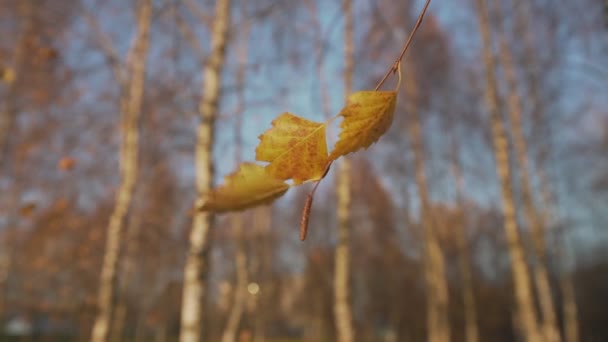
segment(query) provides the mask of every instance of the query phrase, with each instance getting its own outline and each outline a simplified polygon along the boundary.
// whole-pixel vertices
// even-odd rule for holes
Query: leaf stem
[[[376,87],[375,90],[377,91],[385,82],[389,76],[397,71],[404,56],[412,41],[414,36],[421,24],[424,16],[431,1],[432,0],[427,0],[421,12],[418,17],[414,27],[407,40],[406,41],[404,46],[400,54],[393,64],[383,77]]]
[[[311,192],[307,196],[305,204],[302,215],[300,227],[300,238],[302,242],[306,239],[308,227],[310,213],[314,196],[315,193],[321,181],[327,174],[332,164],[332,161],[329,161],[323,174],[321,178],[317,180]]]

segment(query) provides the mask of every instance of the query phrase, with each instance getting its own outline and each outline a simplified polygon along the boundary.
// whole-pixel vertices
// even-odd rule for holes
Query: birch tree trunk
[[[236,341],[240,321],[245,308],[247,297],[248,271],[246,238],[244,232],[244,220],[242,212],[233,214],[232,228],[234,231],[234,237],[236,241],[235,262],[236,275],[235,294],[234,299],[222,337],[222,342],[232,342]],[[236,79],[238,91],[237,98],[237,108],[235,118],[234,132],[235,140],[235,162],[238,166],[242,161],[242,116],[245,106],[244,90],[245,86],[245,80],[248,52],[249,26],[247,22],[243,22],[241,31],[245,38],[239,46],[237,51],[238,65]],[[246,2],[242,0],[241,5]]]
[[[564,340],[568,342],[577,342],[580,340],[579,335],[578,310],[576,299],[576,293],[570,272],[568,267],[564,267],[566,270],[560,275],[559,283],[562,294],[562,309],[564,329]],[[566,238],[563,231],[558,233],[556,245],[557,256],[561,264],[567,264],[565,260],[569,260],[566,249]]]
[[[579,342],[578,321],[578,310],[576,302],[575,292],[572,280],[569,274],[565,273],[560,279],[560,285],[562,292],[564,324],[565,338],[567,342]]]
[[[555,248],[558,261],[565,269],[560,276],[559,283],[562,294],[562,303],[564,331],[564,340],[568,342],[579,342],[578,313],[578,309],[576,301],[576,295],[571,275],[569,271],[568,262],[571,258],[567,255],[567,240],[564,231],[558,231],[556,237]],[[543,223],[549,226],[551,212],[554,212],[553,207],[555,204],[555,199],[549,185],[548,179],[544,167],[538,171],[538,177],[540,180],[542,196],[544,206],[543,217]]]
[[[506,235],[513,276],[516,306],[515,320],[516,324],[521,330],[521,334],[525,341],[530,342],[542,341],[542,337],[538,329],[529,273],[528,272],[524,252],[516,219],[515,205],[511,181],[511,173],[509,161],[507,137],[498,106],[498,94],[494,56],[492,52],[492,42],[488,11],[484,0],[475,0],[476,4],[483,46],[483,61],[485,69],[485,101],[491,116],[492,136],[494,152],[497,166],[497,174],[500,182],[504,227]]]
[[[203,72],[203,91],[199,108],[199,113],[201,121],[197,129],[197,141],[195,154],[196,170],[196,183],[199,199],[203,198],[211,188],[214,174],[214,167],[212,155],[212,150],[214,139],[214,126],[219,105],[221,86],[221,76],[225,60],[225,56],[230,20],[230,0],[217,0],[211,40],[211,54]],[[197,211],[194,216],[190,236],[190,245],[184,272],[184,285],[182,297],[180,342],[196,342],[201,340],[204,331],[202,325],[203,311],[206,301],[207,282],[209,271],[210,231],[212,227],[213,218],[211,213]]]
[[[466,219],[466,205],[464,195],[464,179],[459,158],[459,140],[455,137],[456,133],[453,133],[452,146],[452,153],[451,169],[456,186],[456,192],[458,207],[458,219],[455,225],[455,238],[459,253],[459,258],[458,262],[462,280],[462,292],[464,308],[465,324],[465,338],[466,342],[477,342],[479,339],[478,333],[477,314],[475,303],[470,251],[465,229]]]
[[[334,295],[334,317],[338,342],[354,342],[354,332],[350,299],[350,226],[351,188],[350,161],[347,157],[342,159],[339,170],[337,182],[338,214],[338,239],[335,254]],[[342,4],[345,23],[344,28],[344,85],[345,99],[352,91],[352,84],[354,64],[354,44],[352,0],[343,0]]]
[[[254,234],[256,237],[253,249],[254,250],[250,268],[251,274],[255,275],[254,281],[259,285],[258,292],[253,294],[252,306],[254,331],[253,338],[253,342],[266,342],[266,333],[265,328],[268,324],[268,314],[269,304],[275,303],[265,299],[273,300],[274,296],[272,283],[269,278],[271,273],[274,256],[273,253],[274,244],[271,229],[273,217],[272,210],[272,206],[269,205],[256,210],[253,225]]]
[[[221,341],[224,342],[235,342],[237,338],[238,329],[245,306],[247,298],[248,270],[247,265],[247,259],[244,233],[243,228],[244,223],[242,214],[236,213],[234,216],[233,225],[232,225],[235,232],[236,244],[237,242],[235,257],[236,278],[235,291],[235,295],[234,299],[225,329],[224,330]]]
[[[404,81],[407,100],[406,104],[407,112],[411,117],[408,126],[413,155],[416,183],[421,205],[421,217],[424,235],[424,271],[427,301],[427,341],[432,342],[448,342],[450,338],[450,328],[448,312],[449,301],[447,285],[445,277],[445,267],[443,257],[436,234],[435,222],[432,218],[426,173],[424,144],[421,129],[421,124],[417,105],[418,89],[411,64],[408,63]]]
[[[130,206],[137,176],[139,139],[138,124],[141,113],[144,89],[146,65],[149,46],[149,35],[152,17],[152,0],[140,0],[137,17],[137,36],[128,60],[128,86],[123,88],[123,94],[121,104],[123,118],[122,125],[123,132],[120,153],[120,167],[121,183],[117,193],[115,206],[109,221],[98,295],[98,313],[93,328],[91,342],[104,342],[109,340],[110,328],[114,311],[115,300],[117,288],[117,273],[121,242],[124,229],[124,222]]]
[[[547,268],[545,237],[544,231],[538,211],[534,203],[530,179],[527,142],[523,133],[522,110],[522,104],[518,91],[516,75],[512,57],[503,36],[500,45],[500,59],[505,71],[505,75],[508,85],[508,98],[507,105],[512,130],[511,135],[516,155],[516,164],[519,170],[524,209],[524,217],[532,232],[534,253],[537,259],[533,272],[543,320],[542,331],[546,342],[557,342],[561,340],[557,324],[551,288]]]
[[[130,216],[125,239],[125,248],[119,269],[118,290],[117,299],[117,303],[113,319],[111,333],[111,341],[116,342],[121,341],[125,328],[125,322],[127,314],[127,308],[126,293],[130,285],[135,281],[136,261],[137,255],[139,248],[139,243],[138,239],[141,226],[142,214]],[[138,198],[138,190],[134,189],[133,197]]]
[[[560,342],[561,340],[547,267],[548,261],[546,253],[545,230],[548,220],[543,220],[542,215],[534,205],[532,193],[532,187],[529,180],[533,170],[529,167],[527,142],[523,133],[521,113],[523,107],[516,92],[516,76],[514,71],[505,70],[514,96],[514,114],[511,118],[513,126],[513,138],[518,161],[521,168],[523,197],[529,224],[531,225],[534,251],[537,258],[537,262],[534,274],[543,319],[542,326],[542,332],[547,342]],[[544,114],[544,108],[541,96],[541,86],[539,82],[539,62],[535,49],[534,34],[528,25],[530,8],[526,1],[517,0],[515,4],[516,8],[516,34],[524,40],[524,61],[526,68],[533,110],[532,115],[536,120],[540,121]],[[512,67],[513,63],[509,51],[505,49],[505,63]],[[542,176],[544,164],[539,160],[538,171]],[[545,205],[551,205],[547,201]]]

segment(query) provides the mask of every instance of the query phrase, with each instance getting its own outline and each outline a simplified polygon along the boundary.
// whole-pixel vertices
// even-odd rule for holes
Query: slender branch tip
[[[430,4],[431,0],[426,0],[426,2],[418,17],[413,29],[407,39],[402,49],[400,54],[391,67],[383,77],[376,87],[375,90],[377,91],[385,82],[390,75],[397,73],[398,67],[402,60],[412,41],[414,36],[419,28],[421,24],[425,14]]]

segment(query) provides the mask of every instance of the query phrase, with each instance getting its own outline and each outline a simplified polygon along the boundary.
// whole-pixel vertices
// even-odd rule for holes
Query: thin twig
[[[102,51],[106,60],[111,67],[113,73],[118,82],[123,86],[125,86],[128,75],[126,75],[126,63],[123,63],[119,54],[112,43],[111,39],[103,31],[94,15],[89,11],[85,9],[84,12],[84,19],[92,30],[94,35],[95,42]]]
[[[194,15],[198,20],[200,23],[204,24],[207,29],[210,30],[211,24],[213,21],[213,16],[202,9],[200,7],[197,3],[190,0],[187,0],[183,2],[188,9],[188,11]]]
[[[300,229],[300,236],[301,242],[305,240],[307,235],[308,225],[310,213],[314,196],[315,193],[321,181],[327,174],[331,166],[332,161],[328,162],[323,174],[319,180],[315,184],[311,192],[307,196],[305,204],[302,215]]]
[[[187,40],[190,46],[194,51],[199,62],[204,65],[205,63],[206,55],[203,48],[200,43],[194,32],[190,28],[184,20],[184,18],[178,13],[175,17],[175,23],[182,36]]]
[[[402,60],[413,39],[414,36],[421,24],[424,16],[431,1],[432,0],[427,0],[420,14],[419,15],[415,25],[406,42],[399,56],[395,61],[391,67],[384,76],[374,90],[378,90],[383,84],[390,75],[395,73],[398,69],[398,67]]]

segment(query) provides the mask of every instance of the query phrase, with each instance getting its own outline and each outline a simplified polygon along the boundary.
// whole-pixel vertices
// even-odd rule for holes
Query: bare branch
[[[202,46],[194,33],[179,14],[175,14],[175,23],[182,36],[186,39],[193,50],[200,62],[204,64],[206,55]]]
[[[104,33],[94,15],[85,9],[83,12],[84,18],[89,25],[95,36],[95,42],[103,53],[114,74],[114,75],[121,85],[125,86],[127,79],[126,70],[126,65],[122,62],[119,54],[113,45],[111,40],[106,33]]]
[[[400,64],[404,56],[412,41],[414,36],[421,24],[423,19],[431,0],[427,0],[417,20],[413,29],[405,43],[405,44],[399,56],[391,67],[387,72],[379,83],[374,90],[378,90],[384,83],[389,76],[397,71]]]

